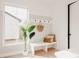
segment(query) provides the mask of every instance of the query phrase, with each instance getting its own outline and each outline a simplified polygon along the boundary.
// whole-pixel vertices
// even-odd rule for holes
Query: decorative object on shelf
[[[48,42],[49,43],[56,42],[55,35],[56,34],[47,34],[49,35],[45,36],[43,42]]]
[[[44,26],[41,22],[41,20],[37,25],[36,27],[39,32],[42,32],[44,30]]]
[[[56,35],[54,34],[48,34],[48,36],[53,36],[53,38],[54,36],[53,41],[56,42]]]
[[[21,26],[21,31],[23,36],[22,36],[24,40],[24,45],[25,43],[24,48],[24,53],[22,54],[27,55],[28,54],[30,45],[30,40],[35,34],[36,33],[32,31],[35,29],[35,25],[27,25],[25,26]]]

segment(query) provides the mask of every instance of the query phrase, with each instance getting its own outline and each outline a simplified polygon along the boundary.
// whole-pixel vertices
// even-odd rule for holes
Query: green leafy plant
[[[27,40],[31,39],[35,34],[36,33],[32,31],[35,29],[35,25],[28,25],[26,26],[22,26],[21,28],[22,36],[24,40],[25,44],[25,50],[28,50],[26,49],[27,41]]]

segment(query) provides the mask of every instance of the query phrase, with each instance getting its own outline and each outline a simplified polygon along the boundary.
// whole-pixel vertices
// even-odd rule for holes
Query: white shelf
[[[41,42],[37,42],[35,43],[31,43],[32,46],[46,46],[49,45],[47,46],[52,45],[56,44],[56,42],[48,43]]]

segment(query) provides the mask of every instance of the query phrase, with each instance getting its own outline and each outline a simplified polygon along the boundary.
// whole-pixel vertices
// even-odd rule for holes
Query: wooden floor
[[[54,48],[50,48],[49,47],[48,52],[45,52],[43,49],[35,51],[35,55],[32,55],[30,52],[29,54],[25,56],[22,54],[20,54],[12,56],[4,57],[7,58],[28,58],[26,57],[35,58],[43,58],[41,57],[48,58],[55,58],[55,52],[58,51]]]
[[[43,49],[35,51],[35,55],[46,57],[50,57],[54,56],[55,58],[55,52],[58,51],[54,48],[48,48],[48,52],[45,52]]]

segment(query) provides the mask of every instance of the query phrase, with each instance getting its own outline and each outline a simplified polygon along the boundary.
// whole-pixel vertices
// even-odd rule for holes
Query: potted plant
[[[22,38],[23,36],[24,44],[24,53],[23,54],[27,55],[29,51],[30,41],[30,40],[35,34],[36,33],[32,31],[35,29],[35,25],[24,25],[26,26],[21,26]]]

